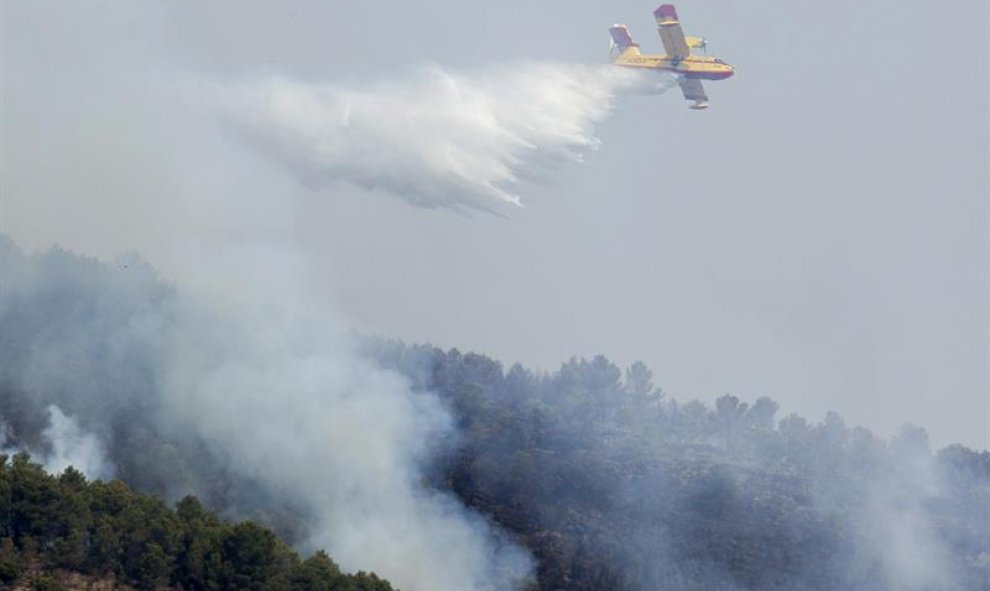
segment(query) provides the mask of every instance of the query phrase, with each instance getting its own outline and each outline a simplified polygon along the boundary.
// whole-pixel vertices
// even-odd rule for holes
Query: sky
[[[314,262],[311,281],[355,331],[489,354],[505,363],[552,370],[571,356],[604,354],[623,366],[640,359],[653,369],[656,383],[675,399],[770,396],[790,411],[818,421],[830,410],[887,437],[908,421],[926,427],[935,447],[953,442],[990,449],[990,81],[989,8],[983,0],[742,3],[727,0],[677,3],[685,31],[708,38],[710,51],[738,68],[730,80],[706,84],[712,108],[692,112],[676,91],[657,96],[622,96],[596,131],[599,148],[517,188],[524,206],[500,209],[501,216],[414,207],[392,194],[339,183],[312,190],[259,151],[234,151],[214,134],[174,115],[167,94],[146,92],[191,79],[233,80],[263,74],[333,85],[396,79],[427,63],[466,73],[533,62],[600,64],[606,60],[608,25],[625,22],[645,50],[661,52],[649,4],[625,0],[604,3],[507,0],[499,3],[294,1],[284,2],[0,2],[0,230],[29,250],[57,244],[106,260],[136,250],[180,285],[193,271],[182,261],[217,232],[291,238]]]

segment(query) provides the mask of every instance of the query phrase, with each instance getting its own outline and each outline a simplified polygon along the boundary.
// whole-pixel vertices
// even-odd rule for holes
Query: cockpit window
[[[715,58],[714,61],[715,63],[720,64],[725,64],[725,61],[719,58]]]

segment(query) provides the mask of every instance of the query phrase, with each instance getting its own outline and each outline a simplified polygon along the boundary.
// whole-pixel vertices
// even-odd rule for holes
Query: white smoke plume
[[[220,455],[230,459],[230,469],[260,481],[274,494],[292,499],[307,510],[316,531],[309,546],[326,548],[347,570],[372,569],[406,590],[491,591],[516,588],[530,573],[530,557],[449,496],[424,489],[421,476],[437,449],[454,435],[449,415],[432,394],[414,392],[402,376],[377,368],[361,357],[329,307],[308,294],[291,250],[275,249],[253,257],[249,292],[232,293],[221,285],[201,291],[209,306],[183,305],[172,331],[165,389],[167,421],[198,434]]]
[[[81,429],[75,418],[67,415],[56,405],[50,405],[46,410],[48,417],[48,424],[41,433],[42,441],[40,449],[27,449],[33,459],[40,462],[49,473],[60,474],[70,466],[81,472],[90,480],[111,478],[114,473],[113,465],[108,459],[103,445],[96,436]],[[10,455],[22,450],[18,446],[9,444],[9,427],[4,423],[0,429],[0,438],[3,442],[3,453]]]
[[[104,479],[112,477],[113,470],[107,459],[103,446],[95,435],[84,432],[73,418],[66,415],[56,405],[50,405],[47,410],[49,417],[49,425],[42,433],[45,444],[51,450],[42,457],[45,469],[52,473],[60,473],[70,466],[74,467],[91,479]]]
[[[916,427],[905,426],[900,436],[893,441],[896,461],[888,474],[874,474],[857,517],[856,540],[860,557],[874,560],[874,570],[893,588],[909,591],[922,591],[933,589],[951,591],[959,588],[951,573],[949,545],[938,534],[936,524],[925,510],[925,503],[939,497],[941,485],[924,431]]]
[[[618,91],[663,91],[675,82],[672,77],[653,73],[645,74],[604,66],[568,65],[534,62],[507,65],[471,74],[456,73],[437,66],[425,67],[406,77],[362,86],[308,83],[277,77],[230,85],[212,85],[211,96],[226,113],[293,169],[307,185],[317,188],[330,181],[342,181],[369,189],[382,189],[419,207],[492,210],[497,204],[521,205],[519,182],[540,176],[567,161],[580,161],[583,155],[599,146],[593,128],[609,114]]]
[[[345,569],[375,571],[405,590],[492,591],[518,588],[531,575],[531,559],[518,545],[450,495],[427,488],[424,478],[438,452],[456,444],[457,434],[446,408],[433,393],[415,391],[405,378],[365,359],[331,306],[308,289],[306,256],[290,244],[220,239],[189,264],[196,269],[176,292],[161,285],[147,266],[127,257],[113,267],[77,258],[59,249],[26,258],[0,236],[0,328],[7,329],[0,341],[0,409],[12,409],[0,445],[11,452],[26,449],[50,471],[61,472],[71,464],[93,479],[115,475],[105,452],[115,452],[130,465],[134,457],[174,462],[175,474],[160,466],[169,497],[210,493],[201,469],[222,472],[244,486],[230,503],[216,508],[234,518],[250,517],[252,509],[270,503],[273,511],[296,510],[306,536],[302,550],[324,547]],[[124,449],[106,449],[94,433],[113,434]],[[34,421],[41,436],[32,437]]]

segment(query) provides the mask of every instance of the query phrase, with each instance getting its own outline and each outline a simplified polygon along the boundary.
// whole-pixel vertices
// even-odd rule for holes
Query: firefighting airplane
[[[658,26],[658,30],[666,55],[645,55],[640,52],[639,45],[634,42],[626,26],[617,24],[610,28],[611,42],[610,54],[614,65],[619,66],[672,72],[678,75],[678,83],[686,99],[695,101],[690,109],[708,109],[708,99],[700,80],[720,80],[733,76],[734,68],[719,58],[691,54],[691,49],[707,49],[706,39],[695,37],[685,37],[673,5],[663,4],[654,13]]]

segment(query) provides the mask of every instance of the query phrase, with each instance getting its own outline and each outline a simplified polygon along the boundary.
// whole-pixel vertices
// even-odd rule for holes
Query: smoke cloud
[[[192,282],[185,293],[162,285],[148,266],[130,256],[113,267],[82,259],[58,249],[34,256],[22,256],[12,244],[0,242],[0,331],[0,415],[9,426],[6,448],[27,449],[56,473],[71,464],[93,479],[116,475],[104,451],[122,462],[121,477],[153,489],[148,476],[169,478],[164,491],[173,499],[190,492],[208,496],[218,480],[239,489],[222,509],[231,516],[244,517],[263,506],[270,514],[296,510],[306,522],[295,534],[304,548],[324,547],[348,570],[375,570],[404,589],[487,590],[515,588],[531,573],[530,558],[523,550],[451,496],[431,491],[422,480],[437,452],[456,443],[456,434],[447,410],[431,393],[413,392],[406,378],[364,360],[329,306],[306,291],[302,263],[292,249],[234,244],[238,262],[221,275],[218,266],[231,262],[231,252],[221,248],[197,264],[205,276],[222,279]],[[30,443],[40,429],[40,443]]]
[[[426,490],[420,482],[438,448],[450,444],[454,433],[445,409],[432,396],[414,395],[403,378],[376,368],[356,353],[330,306],[313,295],[305,279],[313,275],[307,253],[300,252],[287,234],[275,240],[229,238],[209,243],[210,256],[197,253],[196,294],[206,304],[178,308],[170,335],[164,381],[166,421],[180,430],[191,428],[218,457],[228,458],[231,471],[260,480],[270,495],[288,495],[309,512],[317,526],[310,544],[326,547],[346,568],[374,568],[406,589],[503,589],[516,587],[530,572],[530,557],[478,516],[464,510],[454,498]],[[361,86],[305,83],[277,77],[236,84],[196,84],[193,95],[218,111],[239,137],[281,161],[313,188],[339,182],[385,191],[422,207],[493,211],[500,204],[521,204],[515,190],[522,181],[537,178],[597,147],[593,126],[609,114],[618,91],[654,89],[658,80],[605,67],[530,63],[493,68],[477,74],[452,73],[434,65],[402,78]],[[238,237],[237,227],[223,234]],[[231,290],[232,283],[249,288]]]
[[[944,494],[923,429],[907,426],[892,443],[894,461],[890,469],[875,475],[868,483],[865,497],[857,508],[856,519],[856,542],[859,556],[874,560],[872,565],[860,563],[858,568],[868,573],[873,566],[873,577],[879,572],[883,581],[890,587],[907,591],[920,591],[930,589],[961,589],[960,585],[953,573],[950,545],[939,534],[935,521],[926,510],[925,503]]]
[[[379,369],[361,357],[331,309],[307,293],[303,281],[257,260],[250,293],[209,292],[207,305],[181,305],[170,333],[164,389],[166,420],[180,431],[191,428],[235,472],[259,480],[272,496],[290,499],[316,522],[308,546],[324,547],[348,569],[372,568],[406,589],[464,589],[481,591],[512,588],[530,573],[529,557],[451,497],[424,489],[422,476],[439,448],[452,444],[455,433],[448,413],[434,396],[413,393],[405,377]],[[273,265],[297,269],[287,251],[277,251],[266,259]],[[266,279],[276,287],[263,288]]]
[[[673,77],[620,70],[612,67],[530,62],[507,65],[471,74],[453,72],[437,66],[425,67],[403,78],[359,86],[308,83],[277,77],[236,84],[207,86],[215,105],[297,173],[306,184],[316,189],[336,180],[369,189],[382,189],[420,207],[491,210],[498,204],[522,205],[518,189],[521,180],[539,178],[567,161],[580,161],[583,155],[598,146],[593,127],[609,114],[619,91],[661,92],[674,83]]]
[[[78,470],[91,479],[102,479],[111,478],[114,474],[113,466],[107,458],[103,443],[93,434],[82,431],[74,417],[66,416],[58,406],[50,405],[46,410],[48,423],[41,433],[41,443],[38,449],[23,448],[10,441],[10,427],[4,423],[1,430],[3,454],[11,455],[20,451],[28,451],[36,461],[40,462],[49,473],[60,474],[70,466]]]
[[[108,478],[113,475],[113,470],[106,460],[103,446],[94,435],[83,432],[73,418],[66,416],[56,405],[48,406],[49,426],[41,433],[51,451],[44,457],[45,468],[52,473],[60,473],[70,466],[75,467],[88,477],[96,479]]]

